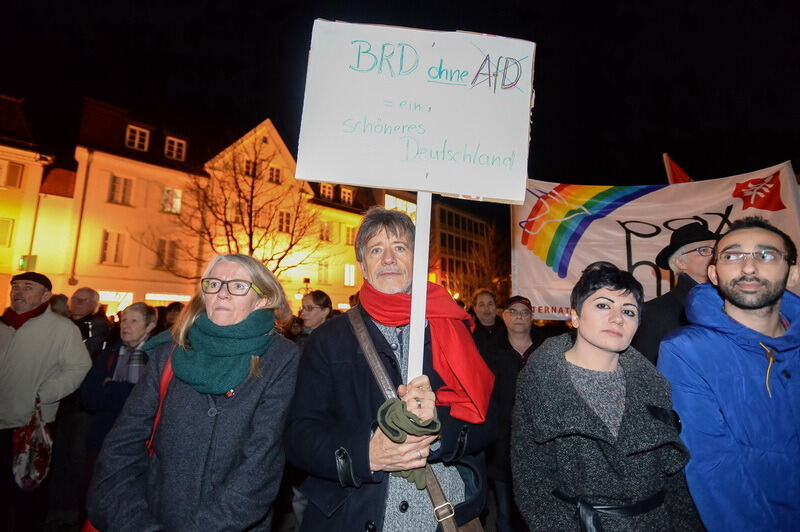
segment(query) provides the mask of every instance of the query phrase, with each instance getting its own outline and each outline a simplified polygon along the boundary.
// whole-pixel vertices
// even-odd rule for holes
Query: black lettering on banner
[[[720,220],[719,224],[714,232],[718,235],[722,234],[725,231],[730,227],[731,223],[729,216],[733,208],[733,204],[728,205],[722,213],[709,212],[703,213],[707,215],[719,216]]]

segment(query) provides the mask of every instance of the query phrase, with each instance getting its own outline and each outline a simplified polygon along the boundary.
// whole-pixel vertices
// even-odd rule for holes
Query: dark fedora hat
[[[671,236],[669,245],[660,251],[655,260],[656,264],[662,269],[669,270],[669,260],[672,255],[683,246],[696,242],[711,240],[716,241],[719,237],[704,226],[703,224],[698,222],[685,225],[674,231]]]

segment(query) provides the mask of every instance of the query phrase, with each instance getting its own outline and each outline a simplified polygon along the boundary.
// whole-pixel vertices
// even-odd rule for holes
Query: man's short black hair
[[[598,290],[604,288],[616,291],[622,290],[633,295],[641,318],[641,311],[644,304],[644,298],[642,285],[632,274],[619,268],[613,264],[605,261],[599,261],[588,265],[583,271],[581,276],[571,292],[570,303],[573,310],[580,316],[582,306],[586,299]]]
[[[784,232],[770,223],[762,217],[758,216],[750,216],[735,221],[730,224],[728,231],[720,236],[720,240],[732,232],[738,230],[754,228],[758,228],[766,230],[778,235],[783,239],[787,254],[786,258],[789,265],[796,265],[797,257],[797,250],[796,246],[789,236]],[[716,257],[717,245],[714,250]]]

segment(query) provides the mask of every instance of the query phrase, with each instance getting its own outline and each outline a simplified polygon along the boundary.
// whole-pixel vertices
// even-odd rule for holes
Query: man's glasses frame
[[[786,259],[788,263],[787,253],[779,250],[771,249],[764,249],[753,251],[741,251],[737,250],[720,252],[717,256],[717,264],[736,264],[744,262],[750,256],[756,264],[775,264],[779,258]]]
[[[530,310],[526,309],[519,310],[511,308],[507,309],[506,308],[504,312],[508,312],[510,316],[515,317],[518,315],[524,318],[532,316],[532,312]]]
[[[225,281],[217,278],[203,278],[200,283],[202,291],[206,294],[217,294],[225,287],[230,295],[235,296],[245,296],[251,288],[260,296],[264,295],[262,291],[253,283],[246,280],[234,279]]]
[[[710,256],[713,254],[714,250],[713,246],[701,246],[696,248],[688,250],[680,254],[682,255],[680,256],[695,252],[697,252],[701,256]]]

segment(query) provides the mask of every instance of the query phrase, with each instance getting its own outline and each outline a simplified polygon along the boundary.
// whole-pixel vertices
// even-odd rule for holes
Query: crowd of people
[[[587,265],[571,292],[571,316],[564,328],[534,326],[531,300],[518,294],[502,300],[485,288],[474,293],[468,313],[439,285],[428,283],[421,376],[409,374],[410,319],[414,226],[406,214],[373,206],[365,215],[355,237],[355,256],[364,281],[346,313],[334,309],[329,295],[318,289],[304,295],[298,316],[290,316],[282,285],[261,262],[245,255],[220,255],[209,262],[190,302],[157,309],[139,301],[122,310],[118,324],[107,320],[95,290],[81,287],[69,297],[53,297],[51,280],[37,272],[22,272],[11,279],[11,301],[0,326],[0,530],[273,530],[281,497],[300,531],[378,531],[673,530],[798,530],[800,523],[800,301],[786,286],[799,281],[796,246],[785,233],[758,216],[733,221],[718,235],[699,222],[676,229],[655,262],[678,281],[670,292],[645,303],[642,286],[631,274],[606,261]],[[37,401],[54,437],[51,473],[35,490],[22,490],[12,476],[13,433],[28,423]]]

